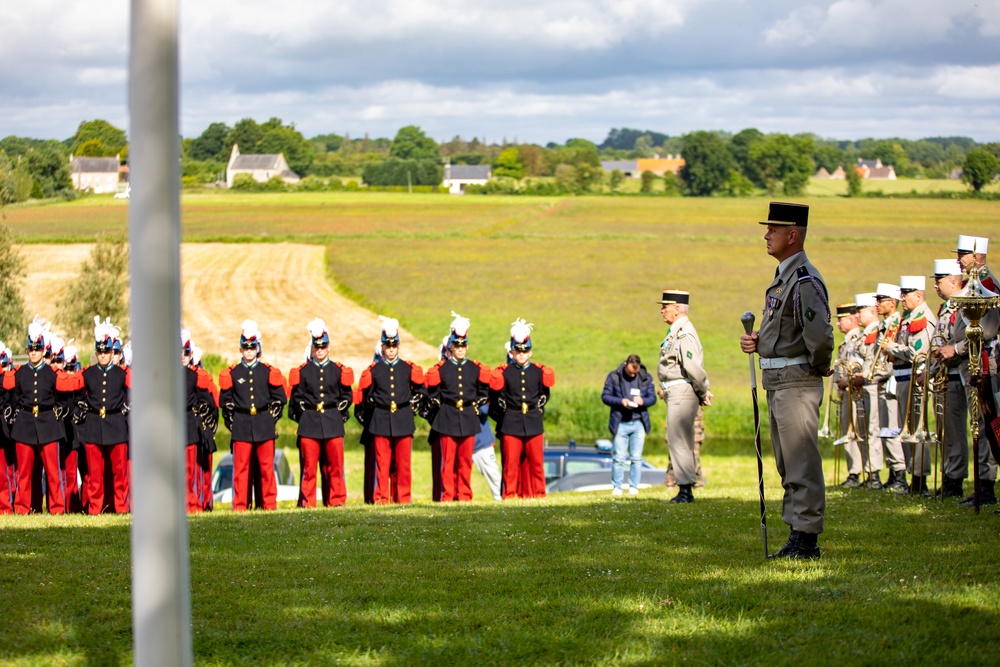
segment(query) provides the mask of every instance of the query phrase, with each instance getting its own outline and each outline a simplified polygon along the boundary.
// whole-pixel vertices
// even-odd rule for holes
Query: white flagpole
[[[132,582],[134,661],[139,667],[187,667],[192,664],[191,603],[187,522],[185,510],[183,453],[185,429],[180,340],[180,261],[178,0],[131,0],[131,20],[129,98],[131,135],[129,231],[131,260],[131,326],[134,354],[131,395],[130,435],[132,462]]]

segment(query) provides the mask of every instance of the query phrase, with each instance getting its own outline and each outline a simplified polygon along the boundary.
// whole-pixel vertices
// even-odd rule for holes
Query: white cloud
[[[942,96],[963,99],[1000,100],[1000,64],[988,67],[944,67],[933,78],[936,92]]]

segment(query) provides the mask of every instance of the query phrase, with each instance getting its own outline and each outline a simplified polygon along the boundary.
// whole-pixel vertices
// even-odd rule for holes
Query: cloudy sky
[[[980,141],[1000,140],[1000,0],[462,0],[181,0],[182,134],[195,137],[211,122],[276,116],[293,123],[307,136],[330,132],[392,137],[400,126],[415,123],[439,141],[459,136],[546,143],[581,136],[600,143],[612,126],[649,129],[675,135],[698,129],[810,132],[838,138],[968,135]],[[0,0],[0,134],[62,139],[72,135],[79,121],[99,117],[128,128],[126,101],[129,3],[125,0]]]

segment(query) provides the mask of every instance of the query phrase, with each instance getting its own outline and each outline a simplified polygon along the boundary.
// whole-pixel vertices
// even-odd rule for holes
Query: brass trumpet
[[[884,335],[880,335],[876,352],[868,375],[865,379],[869,382],[873,382],[876,374],[882,372],[888,359],[887,347],[890,341],[888,337]]]
[[[842,392],[839,388],[835,388],[834,379],[838,374],[838,369],[844,370],[844,363],[839,360],[835,362],[833,369],[834,371],[830,378],[828,384],[828,397],[825,413],[824,425],[818,432],[818,437],[823,438],[833,438],[833,433],[830,428],[830,424],[831,404],[841,405],[843,401],[843,396]]]

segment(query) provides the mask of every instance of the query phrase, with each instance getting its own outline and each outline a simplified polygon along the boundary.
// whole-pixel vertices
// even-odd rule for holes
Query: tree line
[[[439,143],[414,124],[401,128],[394,137],[354,137],[330,133],[307,138],[293,124],[274,117],[262,123],[246,117],[231,125],[214,121],[198,137],[182,138],[182,181],[186,188],[221,183],[234,144],[244,154],[283,153],[292,171],[304,178],[296,188],[306,190],[354,188],[358,178],[368,186],[437,186],[442,182],[443,164],[490,165],[495,179],[481,192],[548,194],[617,191],[623,175],[603,172],[601,161],[680,155],[687,162],[679,174],[663,176],[660,191],[668,194],[745,196],[761,190],[774,194],[800,195],[811,176],[820,166],[832,172],[842,165],[847,173],[850,191],[860,191],[851,168],[859,159],[878,160],[904,178],[946,178],[959,168],[973,190],[979,190],[1000,175],[1000,143],[979,144],[969,137],[932,137],[918,140],[898,139],[832,140],[809,134],[764,133],[751,127],[734,134],[701,130],[678,136],[650,130],[613,127],[600,145],[583,138],[539,144],[457,137]],[[35,198],[75,197],[70,178],[69,156],[118,156],[126,163],[129,145],[124,131],[99,118],[82,122],[74,136],[62,141],[8,136],[0,141],[0,205]],[[281,181],[262,185],[245,178],[236,186],[247,189],[286,189]],[[658,176],[643,174],[642,192],[651,192]]]

